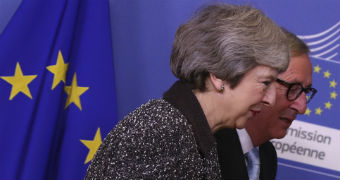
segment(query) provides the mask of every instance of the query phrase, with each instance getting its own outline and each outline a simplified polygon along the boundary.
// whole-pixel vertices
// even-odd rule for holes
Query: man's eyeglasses
[[[277,78],[276,81],[280,84],[288,88],[286,95],[286,96],[289,101],[293,101],[297,99],[302,93],[303,91],[306,95],[307,99],[307,103],[311,102],[310,101],[317,92],[317,90],[313,88],[310,87],[304,88],[301,83],[289,83],[280,79]]]

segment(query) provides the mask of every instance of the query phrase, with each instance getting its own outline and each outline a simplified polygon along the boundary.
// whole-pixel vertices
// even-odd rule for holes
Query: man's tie
[[[252,150],[247,153],[246,154],[247,167],[248,171],[249,180],[259,180],[260,168],[259,152],[258,150],[255,146]]]

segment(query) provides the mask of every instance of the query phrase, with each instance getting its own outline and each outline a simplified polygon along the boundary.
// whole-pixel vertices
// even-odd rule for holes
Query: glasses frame
[[[277,82],[282,85],[288,88],[286,94],[286,96],[287,100],[292,101],[297,100],[295,99],[299,98],[303,91],[306,95],[308,92],[312,92],[312,93],[309,98],[306,98],[307,102],[305,103],[309,103],[310,101],[314,96],[317,92],[318,91],[314,88],[310,87],[304,88],[302,84],[300,83],[290,83],[285,81],[278,78],[277,77],[276,82]],[[301,87],[301,91],[292,99],[289,98],[289,93],[292,87],[296,85],[299,85]]]

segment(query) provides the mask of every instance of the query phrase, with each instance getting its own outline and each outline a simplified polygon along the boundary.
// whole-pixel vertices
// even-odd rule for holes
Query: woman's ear
[[[216,91],[223,92],[225,87],[225,82],[221,79],[217,78],[214,74],[210,73],[209,74],[209,78],[211,82],[212,85]]]

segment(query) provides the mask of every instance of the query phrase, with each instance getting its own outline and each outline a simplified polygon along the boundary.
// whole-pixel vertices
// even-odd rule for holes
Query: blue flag
[[[87,167],[105,136],[117,122],[116,100],[114,82],[114,71],[111,38],[108,0],[97,1],[93,0],[50,0],[32,0],[30,1],[16,1],[14,7],[9,8],[6,19],[0,19],[0,81],[0,179],[79,179],[84,178]]]

